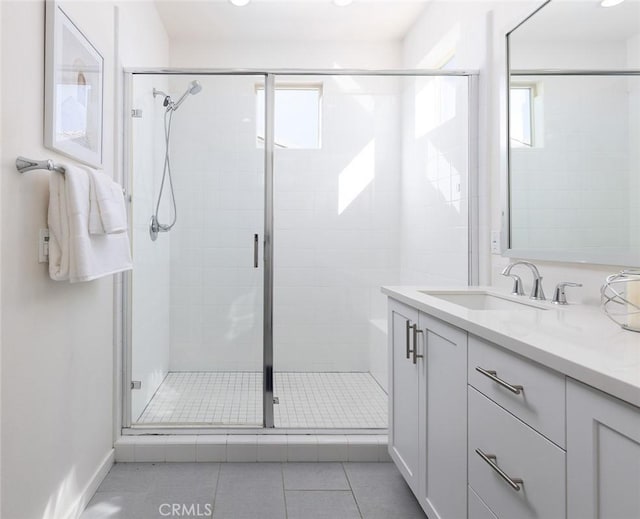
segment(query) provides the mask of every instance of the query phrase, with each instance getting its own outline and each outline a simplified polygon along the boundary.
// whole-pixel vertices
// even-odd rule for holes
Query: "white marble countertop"
[[[640,407],[640,333],[624,330],[609,319],[599,307],[580,305],[557,306],[547,302],[531,302],[527,296],[511,296],[491,287],[438,287],[397,286],[382,288],[382,292],[390,297],[534,361],[632,404]],[[471,310],[420,291],[459,293],[470,293],[482,291],[515,301],[533,304],[539,308],[528,308],[524,311],[512,310]]]

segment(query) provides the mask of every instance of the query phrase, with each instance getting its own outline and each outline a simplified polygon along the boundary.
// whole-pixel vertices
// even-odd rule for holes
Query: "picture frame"
[[[56,0],[48,0],[46,4],[45,57],[45,114],[44,143],[45,147],[78,161],[94,167],[101,167],[103,163],[103,102],[104,80],[104,58],[97,49],[65,12]]]

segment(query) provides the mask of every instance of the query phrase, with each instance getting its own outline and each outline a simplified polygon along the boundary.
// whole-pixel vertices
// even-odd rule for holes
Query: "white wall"
[[[0,178],[2,197],[2,301],[11,303],[2,305],[2,508],[0,516],[10,518],[55,518],[78,514],[82,508],[85,489],[112,451],[114,375],[113,304],[114,278],[75,285],[54,282],[49,279],[46,265],[37,263],[37,229],[45,228],[48,197],[48,175],[42,171],[19,175],[13,166],[17,155],[65,160],[43,146],[44,2],[2,2],[2,174]],[[68,14],[90,38],[105,58],[104,124],[105,170],[118,176],[114,155],[115,92],[114,61],[114,2],[63,2]],[[139,26],[134,37],[128,29],[127,47],[142,36]],[[148,4],[137,8],[147,10],[147,19],[154,17],[155,9]],[[126,6],[122,12],[125,17],[132,6]]]
[[[401,63],[401,48],[399,42],[368,43],[364,42],[309,42],[265,41],[245,43],[229,42],[187,42],[173,40],[171,46],[171,66],[186,68],[261,68],[312,69],[353,68],[390,69],[397,68]]]
[[[2,203],[3,240],[2,261],[2,300],[11,302],[2,306],[2,340],[3,354],[2,377],[3,517],[58,517],[69,511],[97,468],[109,453],[112,445],[113,321],[112,308],[113,282],[111,278],[79,285],[52,282],[48,276],[47,265],[37,264],[37,237],[39,228],[45,228],[48,197],[48,175],[40,171],[19,176],[13,164],[17,155],[62,159],[43,147],[44,2],[4,2],[3,10],[2,122],[3,126]],[[95,4],[89,12],[86,5],[65,3],[69,13],[91,37],[105,58],[105,99],[108,104],[113,97],[113,11],[110,6]],[[106,170],[113,170],[113,136],[105,131]],[[113,128],[113,110],[105,110],[105,128]],[[18,41],[21,52],[14,52]]]

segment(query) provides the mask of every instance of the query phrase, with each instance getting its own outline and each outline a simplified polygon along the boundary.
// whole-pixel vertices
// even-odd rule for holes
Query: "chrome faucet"
[[[510,264],[501,272],[502,275],[514,278],[514,287],[512,293],[518,295],[522,295],[522,284],[519,277],[511,274],[511,269],[517,265],[525,265],[531,270],[533,277],[533,284],[532,291],[530,295],[530,299],[537,300],[546,300],[542,285],[542,277],[534,264],[526,261],[517,261]]]

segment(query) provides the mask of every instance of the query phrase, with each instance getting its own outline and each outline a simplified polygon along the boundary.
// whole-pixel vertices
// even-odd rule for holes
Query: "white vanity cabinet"
[[[569,519],[640,519],[640,409],[569,378],[567,386],[567,510]]]
[[[429,517],[443,519],[459,519],[467,516],[467,465],[466,454],[467,432],[467,382],[466,378],[467,334],[463,331],[391,299],[389,306],[390,368],[390,410],[389,453]]]
[[[575,370],[562,372],[562,364],[537,354],[546,347],[536,343],[520,350],[509,334],[487,330],[487,320],[474,323],[454,315],[448,323],[450,311],[424,304],[410,305],[411,299],[400,294],[407,305],[393,298],[394,290],[389,289],[390,396],[389,453],[430,519],[640,519],[640,408],[576,380]],[[617,347],[630,343],[626,358],[634,362],[640,349],[640,340],[626,334],[618,339]],[[559,328],[555,319],[553,331]]]

